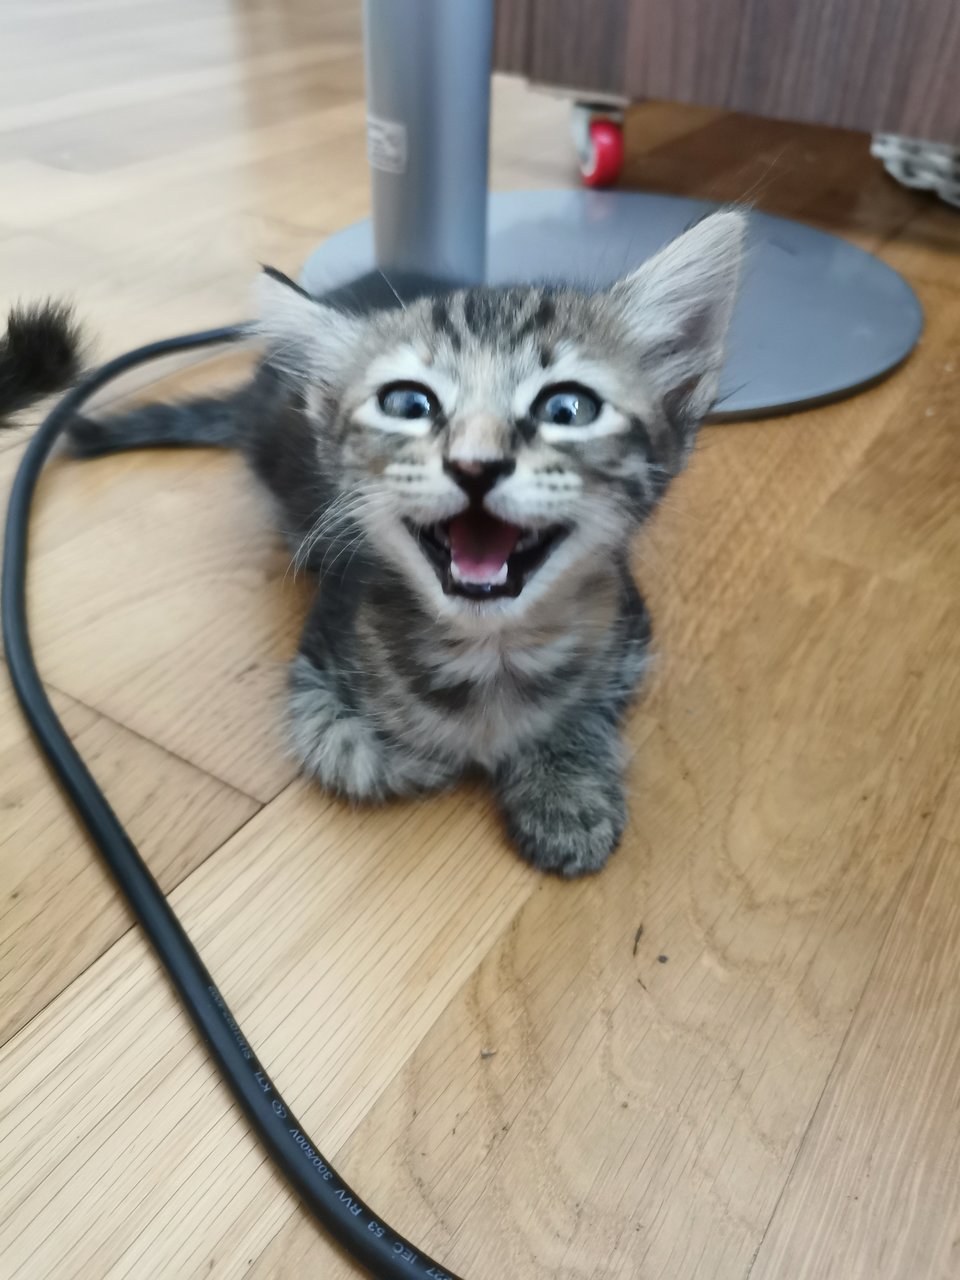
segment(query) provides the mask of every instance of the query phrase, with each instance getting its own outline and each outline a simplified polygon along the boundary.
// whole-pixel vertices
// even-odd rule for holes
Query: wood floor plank
[[[341,1145],[541,880],[509,851],[485,796],[468,790],[426,806],[409,804],[364,814],[299,784],[285,791],[170,896],[236,1014],[305,1123],[334,1149]],[[293,1211],[293,1199],[250,1136],[137,933],[130,933],[33,1020],[0,1054],[0,1194],[6,1211],[0,1230],[0,1274],[9,1275],[144,1277],[240,1274]]]
[[[881,256],[893,267],[904,274],[912,281],[928,281],[956,289],[960,286],[960,253],[958,247],[960,228],[956,210],[944,204],[932,196],[928,196],[916,217],[885,247]]]
[[[934,838],[926,844],[914,874],[904,889],[878,962],[798,1161],[749,1276],[754,1280],[917,1280],[952,1280],[960,1271],[960,1126],[956,1123],[960,1083],[960,1023],[956,1010],[957,958],[960,948],[960,843]]]
[[[960,347],[960,298],[954,291],[921,285],[927,327],[922,347],[896,376],[857,397],[817,409],[762,422],[714,425],[703,430],[688,471],[676,483],[650,528],[638,541],[633,565],[651,603],[661,656],[669,678],[685,680],[708,658],[720,637],[738,622],[766,572],[815,519],[820,529],[819,512],[848,481],[852,492],[868,481],[860,479],[863,458],[882,435],[893,449],[912,448],[917,457],[917,480],[909,483],[922,488],[921,461],[936,450],[925,409],[942,404],[942,439],[948,440],[950,414],[943,371]],[[886,536],[888,508],[903,508],[904,478],[896,477],[895,490],[887,499],[875,485],[871,505],[876,546],[889,556],[898,554],[899,538]],[[846,527],[830,535],[832,516],[823,517],[823,535],[809,535],[811,546],[843,559],[861,543],[845,541]],[[949,470],[943,473],[943,495],[950,493]],[[938,557],[941,547],[931,542],[929,558]],[[845,499],[838,497],[836,510],[843,511]],[[941,576],[950,572],[939,559]]]
[[[368,178],[362,164],[363,110],[359,101],[315,113],[309,121],[264,130],[259,140],[231,146],[220,143],[198,146],[174,162],[155,162],[109,177],[58,172],[27,162],[0,166],[0,192],[28,192],[17,203],[27,205],[31,194],[35,207],[20,210],[24,238],[52,240],[60,257],[72,252],[79,261],[78,271],[67,273],[45,263],[45,254],[7,243],[12,267],[3,280],[10,297],[51,293],[75,293],[95,334],[117,335],[113,350],[125,349],[130,343],[189,329],[205,290],[215,290],[214,311],[202,310],[192,325],[234,322],[248,314],[251,283],[265,247],[258,238],[262,220],[280,217],[311,227],[312,245],[343,223],[334,219],[336,201],[322,175],[313,176],[312,168],[319,154],[338,176],[341,218],[359,217],[367,208]],[[112,323],[120,305],[124,306],[129,332]],[[19,282],[29,259],[36,263],[32,278]],[[164,226],[163,236],[149,229]],[[89,275],[92,287],[82,288]]]
[[[84,464],[67,460],[52,465],[42,480],[30,595],[38,662],[53,685],[257,800],[271,799],[295,774],[284,739],[285,664],[294,652],[311,589],[289,571],[290,557],[271,530],[265,506],[237,457],[202,451],[153,455],[141,453]],[[0,454],[0,469],[13,470],[15,451]]]
[[[232,269],[224,253],[212,255],[191,274],[171,249],[163,266],[151,266],[148,253],[130,250],[125,260],[121,254],[107,263],[109,250],[94,252],[84,245],[73,243],[53,229],[39,234],[17,234],[0,240],[0,269],[3,278],[0,311],[4,315],[12,303],[52,297],[73,303],[87,334],[89,362],[96,363],[142,343],[198,329],[236,322],[248,317],[252,275],[247,262],[242,273]],[[126,286],[119,282],[126,275]]]
[[[21,717],[4,667],[0,672],[0,880],[0,1043],[11,1037],[102,955],[132,924],[113,883],[48,772]],[[52,700],[68,731],[164,889],[170,891],[257,810],[254,802],[59,693]]]
[[[818,513],[805,539],[814,548],[899,581],[912,583],[955,598],[960,596],[960,512],[956,499],[956,479],[960,471],[960,344],[931,353],[930,374],[903,405],[904,412],[895,416],[867,450],[858,467]]]
[[[267,70],[252,105],[249,93],[249,79],[258,76],[254,66],[246,83],[234,80],[214,94],[205,86],[124,103],[130,132],[117,132],[115,106],[0,132],[0,160],[14,160],[28,153],[33,161],[55,170],[86,174],[104,174],[141,167],[218,140],[232,142],[252,131],[277,126],[313,114],[321,104],[335,105],[346,100],[359,100],[358,55],[354,49],[338,58],[314,58],[280,76]]]
[[[131,35],[137,50],[146,55],[136,59],[119,42],[111,48],[101,37],[93,37],[106,52],[99,64],[91,58],[63,64],[67,74],[61,77],[53,94],[31,65],[36,45],[49,43],[50,32],[46,30],[34,44],[17,42],[21,63],[16,74],[4,77],[4,102],[0,103],[0,130],[19,129],[111,108],[122,110],[128,104],[153,100],[174,93],[202,89],[214,92],[243,78],[234,54],[227,53],[224,46],[233,33],[221,24],[207,56],[200,49],[192,59],[183,59],[183,39],[175,20],[160,49],[151,51],[150,43]],[[245,65],[258,77],[287,73],[307,65],[356,54],[356,39],[337,41],[326,37],[293,41],[290,46],[265,50],[251,49]]]
[[[737,1280],[746,1274],[846,1035],[936,801],[960,750],[960,615],[957,605],[804,553],[783,553],[748,615],[685,687],[663,679],[634,723],[633,816],[623,848],[600,878],[576,887],[545,883],[347,1144],[339,1158],[382,1214],[400,1216],[424,1247],[467,1277]],[[319,1248],[313,1224],[293,1218],[249,1273],[258,1280],[313,1276]],[[324,1274],[346,1280],[351,1267],[337,1262]]]
[[[808,546],[892,578],[956,597],[960,591],[960,525],[955,494],[960,455],[960,332],[950,300],[957,297],[956,283],[951,283],[950,259],[960,263],[960,217],[949,222],[931,213],[915,221],[885,247],[883,257],[893,265],[910,265],[919,254],[930,268],[939,261],[935,253],[918,254],[925,227],[935,222],[941,229],[944,262],[933,271],[941,280],[932,296],[919,286],[926,305],[926,328],[914,363],[917,374],[896,413],[891,415],[856,467],[817,514],[805,536]],[[910,278],[926,280],[925,272]]]
[[[625,181],[636,188],[717,201],[751,204],[765,212],[801,220],[841,234],[871,251],[928,206],[928,197],[894,183],[869,153],[869,141],[865,134],[729,113],[717,113],[714,119],[651,150],[630,150],[625,167]],[[631,111],[627,137],[642,136],[643,107]]]

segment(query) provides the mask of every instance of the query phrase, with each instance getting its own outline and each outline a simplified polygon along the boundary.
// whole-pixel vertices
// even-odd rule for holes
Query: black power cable
[[[356,1195],[311,1142],[253,1052],[170,905],[69,738],[48,699],[34,660],[27,621],[25,588],[31,502],[42,467],[62,430],[94,392],[129,369],[158,357],[242,339],[248,332],[240,326],[206,331],[149,344],[110,361],[69,392],[50,413],[28,445],[16,475],[8,505],[2,579],[3,638],[12,683],[34,735],[153,947],[221,1074],[272,1159],[310,1211],[345,1250],[377,1280],[459,1279],[389,1227]]]

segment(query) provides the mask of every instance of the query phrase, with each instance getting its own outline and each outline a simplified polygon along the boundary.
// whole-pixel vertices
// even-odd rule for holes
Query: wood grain
[[[300,785],[289,788],[170,895],[239,1020],[305,1124],[323,1133],[328,1150],[338,1148],[539,883],[535,874],[510,855],[482,796],[465,791],[428,806],[398,805],[372,813],[356,812]],[[140,937],[133,931],[0,1050],[0,1195],[6,1208],[0,1233],[3,1274],[64,1275],[238,1275],[295,1209],[293,1199],[251,1138]]]
[[[49,1003],[133,925],[119,898],[113,883],[62,796],[58,794],[19,713],[4,667],[0,673],[0,887],[0,1043],[4,1042]],[[257,810],[254,802],[69,698],[55,692],[53,706],[163,888],[169,892]]]
[[[0,925],[0,953],[4,957],[0,985],[0,1042],[7,1039],[131,927],[132,922],[63,797],[58,796],[17,709],[4,669],[0,689],[0,752],[3,762],[3,832],[0,879],[6,904]],[[169,891],[258,809],[255,801],[80,703],[54,690],[54,705],[163,887]],[[77,511],[68,504],[58,509],[44,508],[32,527],[32,547],[40,555],[74,536],[78,528]],[[0,484],[4,498],[21,454],[16,431],[0,437],[7,447],[0,458]]]
[[[631,147],[625,170],[626,181],[648,191],[693,195],[723,203],[750,203],[770,213],[799,219],[845,236],[873,252],[917,217],[918,195],[895,183],[870,155],[868,139],[861,133],[820,128],[743,115],[711,113],[698,129],[688,129],[675,139],[666,138],[666,145],[645,146],[650,116],[662,114],[664,107],[652,104],[628,113],[625,135]]]
[[[957,250],[957,211],[932,200],[923,213],[913,219],[901,235],[884,248],[883,257],[893,267],[911,279],[928,280],[956,288],[960,283],[960,255]]]
[[[138,454],[85,464],[63,461],[49,468],[40,495],[55,528],[37,531],[42,558],[30,580],[30,605],[36,617],[35,644],[43,673],[55,686],[258,800],[272,798],[295,773],[286,753],[283,726],[285,663],[294,652],[309,594],[307,585],[289,572],[289,556],[270,529],[265,507],[237,458],[211,453]],[[92,594],[87,573],[95,564],[99,590]]]
[[[637,541],[633,565],[654,610],[665,679],[685,681],[708,660],[720,636],[742,623],[743,611],[756,594],[758,583],[791,545],[801,542],[840,560],[855,556],[857,547],[872,547],[867,566],[877,567],[881,557],[905,557],[908,548],[898,537],[897,519],[918,525],[917,542],[941,511],[947,524],[938,542],[929,541],[929,558],[942,578],[951,574],[951,561],[938,555],[949,542],[953,504],[948,487],[939,498],[934,474],[952,445],[951,423],[957,423],[942,372],[960,346],[960,300],[954,292],[921,285],[928,323],[922,353],[894,378],[849,401],[767,423],[727,424],[703,431],[689,470],[676,485],[650,530]],[[911,469],[909,490],[897,476],[894,497],[858,497],[857,490],[870,484],[873,454],[907,449],[916,450],[916,473]],[[942,425],[937,433],[926,411],[934,403],[942,404]],[[863,534],[846,538],[851,520],[863,518]],[[895,477],[888,468],[882,482],[892,486]],[[909,569],[900,576],[911,582]]]
[[[929,377],[907,399],[864,454],[860,465],[818,514],[804,540],[828,554],[892,580],[903,582],[953,598],[960,598],[960,513],[951,488],[943,478],[960,476],[960,323],[956,323],[950,340],[940,345],[928,332]]]
[[[371,813],[349,810],[295,780],[283,750],[280,691],[309,588],[290,579],[264,507],[234,457],[202,452],[56,464],[44,478],[32,534],[31,608],[41,664],[66,715],[257,1046],[322,1147],[381,1212],[472,1280],[748,1280],[825,1274],[830,1280],[944,1280],[955,1271],[957,1148],[950,1108],[955,1090],[956,829],[960,814],[960,603],[956,570],[956,353],[960,345],[960,219],[886,180],[860,135],[649,102],[627,118],[628,185],[756,205],[827,227],[879,252],[917,284],[927,313],[923,344],[897,376],[857,398],[789,419],[710,429],[635,560],[654,613],[658,668],[629,729],[632,818],[624,846],[603,876],[574,886],[540,879],[515,859],[484,789]],[[357,3],[188,0],[7,0],[0,24],[0,303],[45,292],[74,294],[102,357],[141,340],[243,317],[258,259],[294,272],[319,237],[367,212],[363,92]],[[0,946],[9,959],[0,992],[0,1275],[30,1280],[353,1276],[267,1165],[42,770],[10,706],[0,706],[0,756]],[[495,186],[565,186],[578,181],[563,101],[495,80],[491,180]],[[236,383],[245,360],[230,353],[201,368],[144,371],[126,390],[167,397]],[[565,6],[564,54],[615,55],[614,31]],[[0,480],[7,484],[40,408],[0,437]]]
[[[960,1074],[960,1022],[956,1015],[956,965],[960,939],[960,844],[931,838],[904,890],[867,992],[857,1013],[800,1157],[750,1274],[752,1280],[777,1280],[786,1275],[801,1280],[872,1280],[876,1276],[949,1280],[960,1272],[960,1133],[956,1121]]]

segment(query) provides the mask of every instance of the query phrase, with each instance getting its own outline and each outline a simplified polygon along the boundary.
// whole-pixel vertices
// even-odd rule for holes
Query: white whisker
[[[398,292],[382,269],[378,267],[377,271],[393,294],[397,301],[403,311],[407,310],[406,305]]]

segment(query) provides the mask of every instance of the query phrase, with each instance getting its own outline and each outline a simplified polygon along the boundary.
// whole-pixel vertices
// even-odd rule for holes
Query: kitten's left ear
[[[744,214],[730,209],[704,219],[611,289],[610,296],[618,305],[640,353],[644,369],[662,398],[669,415],[681,422],[695,426],[710,409],[716,397],[724,355],[726,337],[737,294],[747,220]]]
[[[265,266],[257,280],[255,332],[265,341],[272,364],[298,381],[325,384],[335,381],[355,351],[361,326],[358,320],[316,300],[281,272]]]

